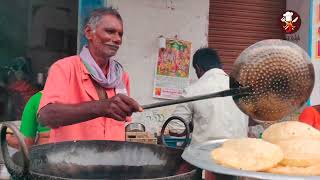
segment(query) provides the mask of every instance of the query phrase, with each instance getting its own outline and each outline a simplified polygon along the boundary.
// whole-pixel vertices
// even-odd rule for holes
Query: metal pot
[[[30,149],[27,149],[22,136],[17,128],[9,122],[4,122],[1,128],[1,149],[5,164],[13,179],[25,179],[27,180],[48,179],[60,180],[71,179],[143,179],[172,180],[179,179],[194,180],[199,179],[200,175],[195,167],[185,162],[181,157],[183,150],[182,148],[172,148],[164,146],[151,144],[144,144],[132,142],[108,141],[103,140],[62,142],[32,146]],[[10,158],[6,140],[6,131],[9,127],[17,137],[20,144],[21,150]]]
[[[128,124],[125,128],[125,131],[128,132],[145,132],[146,128],[145,127],[142,123],[132,123]]]

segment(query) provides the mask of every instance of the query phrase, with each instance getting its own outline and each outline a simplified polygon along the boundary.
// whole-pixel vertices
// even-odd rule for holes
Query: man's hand
[[[51,128],[58,128],[58,127],[70,125],[90,120],[99,117],[105,117],[112,118],[119,121],[125,121],[127,116],[131,116],[133,112],[142,112],[143,110],[141,106],[137,102],[131,98],[123,94],[117,94],[111,98],[107,99],[92,101],[85,102],[77,104],[63,104],[55,103],[49,104],[40,109],[38,118],[40,123],[47,126]]]
[[[125,121],[126,117],[131,116],[133,112],[142,112],[143,110],[141,106],[133,99],[123,94],[118,94],[112,97],[113,98],[107,99],[101,100],[101,101],[103,108],[103,113],[105,117],[113,118],[114,119],[120,121]]]

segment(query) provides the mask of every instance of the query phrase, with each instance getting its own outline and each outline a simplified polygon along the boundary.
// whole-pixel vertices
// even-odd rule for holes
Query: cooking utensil
[[[8,122],[3,122],[1,129],[1,151],[6,166],[13,179],[22,179],[29,180],[44,179],[48,180],[52,179],[56,180],[75,179],[130,179],[144,179],[173,180],[177,179],[196,180],[200,178],[196,168],[185,162],[181,157],[183,150],[169,147],[151,144],[144,144],[132,142],[108,141],[103,140],[81,141],[74,141],[46,144],[33,146],[28,150],[18,129],[12,124]],[[6,133],[7,127],[11,129],[18,139],[21,149],[19,152],[14,154],[12,160],[9,154],[6,139]],[[187,132],[189,135],[188,127]]]
[[[271,39],[258,42],[243,51],[236,60],[231,73],[230,87],[231,89],[204,95],[189,97],[175,100],[171,100],[142,106],[144,109],[148,109],[182,103],[218,97],[232,96],[238,107],[246,114],[255,119],[263,121],[277,121],[298,109],[306,102],[310,95],[314,85],[314,68],[306,52],[297,45],[288,41],[277,39]]]
[[[126,126],[125,128],[126,132],[145,132],[146,128],[145,127],[142,123],[131,123],[127,125]]]
[[[202,169],[221,174],[244,177],[254,178],[268,180],[268,179],[273,180],[293,180],[320,179],[320,176],[293,176],[276,174],[261,172],[248,171],[240,170],[232,168],[225,167],[218,164],[211,158],[211,151],[221,146],[226,139],[222,139],[218,140],[215,140],[209,141],[199,145],[191,145],[186,148],[182,155],[182,158],[191,164],[192,164]]]
[[[247,94],[230,93],[226,95],[232,95],[235,102],[242,111],[255,119],[266,121],[274,121],[280,119],[294,111],[305,103],[310,95],[314,85],[314,70],[312,65],[306,52],[298,46],[288,41],[272,39],[261,41],[249,47],[242,52],[235,62],[231,76],[230,85],[231,89],[240,88],[245,88]],[[306,179],[306,176],[290,176],[267,173],[246,171],[223,167],[215,163],[211,158],[211,151],[220,146],[226,140],[217,140],[198,145],[191,145],[187,147],[182,156],[186,161],[198,167],[215,173],[263,179],[277,179],[281,180],[288,179]],[[309,176],[308,179],[319,179],[320,176]]]
[[[240,95],[244,95],[249,94],[251,93],[251,89],[248,87],[236,87],[231,89],[213,93],[202,95],[195,96],[182,98],[174,100],[170,100],[161,102],[154,103],[142,106],[143,109],[150,109],[155,108],[172,105],[195,101],[207,99],[211,98],[222,97]]]
[[[306,52],[297,45],[288,41],[276,39],[271,39],[258,42],[245,49],[239,56],[235,62],[231,74],[232,82],[230,87],[242,85],[251,88],[253,93],[241,96],[233,96],[234,101],[242,111],[254,119],[257,119],[263,121],[276,121],[295,111],[306,102],[310,95],[314,85],[314,71],[313,66]]]

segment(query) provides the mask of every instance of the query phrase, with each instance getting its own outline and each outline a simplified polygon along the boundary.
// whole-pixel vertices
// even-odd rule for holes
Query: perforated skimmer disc
[[[297,45],[288,41],[276,39],[271,39],[258,42],[245,49],[239,56],[235,62],[231,73],[231,77],[243,86],[247,86],[251,88],[253,92],[251,95],[241,96],[234,96],[234,101],[241,110],[252,118],[264,121],[276,121],[288,115],[303,105],[308,100],[314,85],[314,70],[308,55],[304,50]]]

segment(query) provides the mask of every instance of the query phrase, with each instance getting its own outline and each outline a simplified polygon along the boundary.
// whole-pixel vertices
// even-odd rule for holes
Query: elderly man
[[[93,11],[90,15],[84,27],[84,33],[88,43],[82,50],[79,55],[64,58],[54,63],[51,67],[44,89],[38,113],[40,123],[52,128],[49,142],[55,142],[75,140],[125,140],[125,121],[128,121],[133,112],[142,111],[142,109],[136,101],[129,97],[130,91],[128,74],[124,72],[122,65],[113,58],[116,54],[118,49],[122,43],[123,29],[123,24],[122,19],[118,12],[112,8],[101,8]]]

